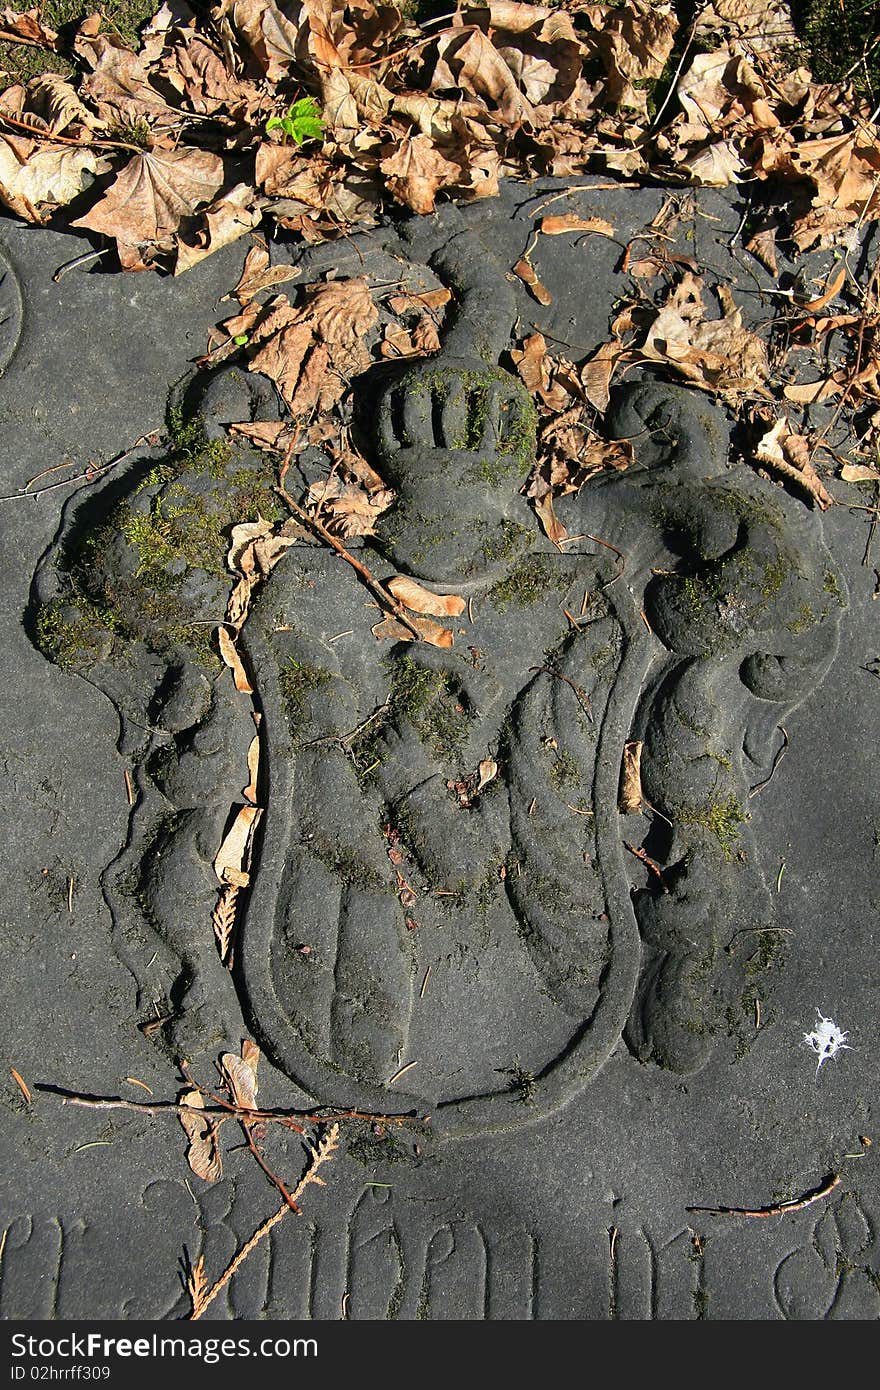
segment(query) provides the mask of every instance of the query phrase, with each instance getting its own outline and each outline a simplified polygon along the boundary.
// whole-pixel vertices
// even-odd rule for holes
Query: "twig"
[[[276,490],[294,515],[309,529],[353,568],[367,588],[379,601],[382,608],[390,613],[412,633],[416,640],[422,640],[422,635],[414,622],[408,617],[405,607],[387,591],[366,566],[347,550],[345,546],[324,527],[322,523],[299,506],[287,491],[282,480],[276,485]]]
[[[153,446],[162,432],[158,428],[149,431],[136,440],[130,448],[104,464],[96,466],[90,464],[80,473],[32,492],[28,490],[30,482],[13,494],[0,495],[0,502],[28,499],[36,500],[50,491],[79,482],[92,482],[125,461],[146,444]],[[36,479],[30,479],[31,484]]]
[[[646,865],[651,872],[658,878],[664,893],[670,893],[662,871],[657,863],[647,855],[646,851],[642,848],[634,846],[623,840],[624,848]]]
[[[724,1206],[718,1207],[688,1206],[685,1210],[689,1213],[742,1216],[752,1218],[761,1218],[792,1213],[799,1211],[814,1204],[828,1196],[841,1182],[841,1174],[831,1174],[821,1186],[800,1198],[765,1207],[753,1209],[729,1207]]]
[[[589,699],[584,691],[568,677],[551,667],[544,666],[529,667],[529,673],[543,673],[548,674],[566,683],[573,691],[581,706],[591,722],[593,722],[593,715]]]
[[[200,1113],[206,1115],[230,1115],[238,1118],[244,1115],[254,1121],[285,1123],[322,1124],[332,1120],[360,1120],[383,1124],[404,1125],[420,1118],[412,1115],[382,1115],[352,1110],[340,1110],[329,1108],[322,1113],[281,1110],[255,1110],[224,1102],[213,1106],[206,1106]],[[110,1098],[90,1097],[74,1093],[67,1093],[39,1085],[37,1089],[60,1095],[62,1103],[100,1110],[124,1109],[154,1116],[183,1112],[191,1114],[193,1109],[175,1101],[160,1101],[151,1104],[131,1101],[116,1097]]]
[[[193,1305],[189,1320],[198,1320],[235,1274],[255,1248],[290,1211],[298,1209],[296,1205],[306,1188],[311,1184],[323,1185],[323,1179],[317,1174],[322,1165],[331,1160],[337,1148],[339,1128],[338,1124],[333,1124],[315,1148],[310,1146],[310,1163],[288,1200],[260,1226],[234,1257],[215,1284],[205,1293],[200,1288],[192,1289]]]

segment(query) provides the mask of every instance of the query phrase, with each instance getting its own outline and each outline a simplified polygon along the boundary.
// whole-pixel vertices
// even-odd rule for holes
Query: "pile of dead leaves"
[[[816,83],[802,64],[787,8],[777,0],[714,0],[682,31],[672,4],[651,2],[460,5],[452,15],[413,23],[413,6],[364,0],[222,0],[210,10],[162,5],[132,49],[95,13],[64,41],[41,21],[39,9],[3,12],[3,38],[65,56],[75,68],[70,78],[51,71],[0,94],[0,202],[31,223],[64,222],[114,239],[123,268],[187,268],[266,218],[314,242],[366,224],[391,203],[428,214],[439,195],[464,201],[494,196],[503,176],[598,172],[722,186],[742,178],[759,179],[776,192],[756,244],[769,263],[781,230],[803,249],[830,241],[880,213],[880,144],[870,111],[847,87]],[[275,121],[306,95],[319,105],[324,135],[297,145]]]

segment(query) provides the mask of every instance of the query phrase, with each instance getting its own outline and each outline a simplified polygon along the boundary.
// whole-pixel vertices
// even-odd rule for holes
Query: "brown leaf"
[[[60,148],[45,144],[35,147],[33,140],[0,134],[0,202],[26,221],[40,225],[49,221],[58,208],[65,206],[86,189],[91,178],[109,170],[111,166],[108,160],[89,149]]]
[[[247,304],[261,291],[296,278],[300,273],[299,268],[288,264],[270,265],[270,256],[264,240],[258,239],[248,251],[239,281],[232,293],[224,298],[236,297],[243,308]]]
[[[259,736],[255,735],[249,746],[247,758],[247,763],[249,774],[248,785],[241,791],[244,798],[252,804],[256,804],[258,788],[258,780],[260,756],[260,741]]]
[[[540,280],[534,268],[525,256],[514,265],[513,271],[526,285],[539,303],[546,306],[552,303],[552,296]]]
[[[843,481],[855,483],[864,482],[880,482],[880,472],[877,468],[866,465],[844,463],[841,468],[840,476]]]
[[[777,276],[779,272],[778,267],[776,240],[777,227],[770,227],[755,233],[746,245],[746,250],[755,256],[773,276]]]
[[[643,741],[632,740],[625,743],[624,747],[618,803],[618,810],[624,814],[638,814],[641,810],[644,799],[642,791],[640,765],[642,752],[644,745]]]
[[[834,502],[810,460],[810,450],[808,440],[792,431],[787,420],[783,417],[776,421],[770,430],[761,437],[755,448],[756,459],[805,491],[822,511],[827,510]]]
[[[553,543],[558,545],[568,538],[568,531],[564,524],[556,517],[553,505],[552,495],[548,493],[545,497],[536,499],[533,504],[545,533]]]
[[[418,636],[407,626],[392,616],[387,616],[370,629],[377,640],[411,641],[421,640],[439,648],[446,649],[453,647],[454,639],[453,632],[428,618],[415,617],[409,620],[411,625],[415,629]]]
[[[226,666],[232,670],[235,687],[240,693],[253,694],[253,687],[248,677],[235,644],[224,625],[220,625],[217,630],[220,654]]]
[[[397,600],[413,612],[439,617],[457,617],[466,609],[466,603],[464,599],[456,595],[436,594],[428,590],[414,580],[404,576],[395,576],[384,582],[385,586]]]
[[[242,1055],[238,1056],[230,1052],[222,1053],[221,1066],[228,1083],[233,1103],[241,1109],[256,1109],[258,1087],[257,1076],[257,1067],[261,1051],[251,1042],[246,1054],[244,1049],[248,1044],[243,1045]]]
[[[34,8],[22,13],[7,7],[0,11],[0,39],[7,39],[11,36],[53,51],[59,51],[59,34],[43,23],[39,10]]]
[[[145,243],[163,243],[177,231],[183,218],[193,216],[199,208],[213,199],[223,183],[223,165],[220,157],[203,150],[186,148],[173,151],[146,151],[137,153],[122,170],[96,205],[71,225],[115,237],[120,245],[135,247]]]
[[[555,216],[544,216],[540,224],[540,231],[546,235],[558,235],[566,233],[595,233],[611,238],[615,235],[615,228],[604,219],[595,216],[585,217],[574,214],[563,214]]]
[[[446,159],[426,134],[404,137],[397,145],[393,152],[381,161],[379,167],[386,179],[387,185],[393,197],[419,214],[428,214],[434,211],[436,195],[440,189],[454,186],[462,176],[459,166]]]
[[[179,1103],[193,1112],[189,1115],[186,1110],[178,1111],[179,1118],[188,1138],[187,1161],[194,1174],[210,1184],[222,1177],[222,1160],[216,1127],[210,1118],[199,1113],[204,1109],[204,1099],[199,1091],[191,1091],[181,1094]]]
[[[826,379],[814,382],[788,385],[784,387],[784,394],[787,399],[797,404],[807,404],[824,401],[840,394],[843,385],[832,377]]]
[[[213,865],[216,876],[223,883],[232,884],[237,887],[246,887],[249,882],[249,875],[245,868],[250,838],[260,818],[261,812],[259,808],[251,805],[241,807],[215,858]]]
[[[254,190],[248,185],[239,183],[203,211],[204,227],[179,239],[177,259],[174,272],[175,276],[184,272],[214,252],[231,243],[258,225],[262,218],[262,208],[256,204]]]
[[[531,393],[536,394],[549,388],[551,376],[545,337],[540,333],[536,332],[524,341],[522,349],[516,348],[511,349],[511,358],[523,383]]]

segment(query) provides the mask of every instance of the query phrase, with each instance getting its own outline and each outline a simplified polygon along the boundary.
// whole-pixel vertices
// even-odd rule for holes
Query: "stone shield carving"
[[[254,725],[212,657],[207,636],[225,606],[224,539],[231,524],[276,506],[266,463],[217,448],[210,420],[262,416],[275,402],[240,376],[189,379],[177,402],[208,417],[197,438],[185,423],[169,458],[142,466],[68,510],[61,538],[36,577],[32,621],[43,651],[107,691],[124,718],[124,746],[139,759],[139,794],[128,846],[106,877],[116,948],[134,972],[145,1020],[151,1008],[178,1055],[233,1037],[242,1016],[276,1064],[320,1103],[371,1112],[429,1111],[436,1132],[452,1137],[520,1126],[552,1112],[587,1084],[623,1039],[636,1058],[686,1073],[704,1063],[744,985],[735,934],[768,927],[773,914],[749,828],[748,789],[767,772],[778,722],[818,683],[834,653],[844,586],[803,503],[728,462],[728,428],[718,408],[653,380],[625,386],[608,416],[612,435],[634,441],[636,464],[560,504],[573,543],[563,555],[541,535],[519,491],[534,455],[534,417],[526,392],[502,365],[515,315],[511,289],[487,250],[458,228],[411,239],[407,275],[452,286],[459,309],[438,356],[389,378],[368,373],[359,385],[361,427],[398,498],[370,549],[376,575],[404,574],[466,601],[451,650],[374,640],[369,596],[336,557],[306,539],[292,546],[257,597],[242,640],[257,689],[264,811],[231,974],[218,961],[208,926],[217,889],[210,865],[240,791],[242,758]],[[624,743],[642,742],[642,787],[652,818],[632,823],[617,810]],[[633,848],[652,861],[647,883]]]

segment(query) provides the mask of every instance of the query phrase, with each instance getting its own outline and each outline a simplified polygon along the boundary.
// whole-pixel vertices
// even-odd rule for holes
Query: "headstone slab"
[[[800,1218],[798,1248],[780,1235],[756,1249],[756,1285],[733,1295],[734,1272],[753,1238],[741,1228],[703,1243],[683,1215],[689,1200],[730,1194],[729,1174],[754,1183],[741,1116],[762,1096],[754,1125],[777,1138],[790,1094],[815,1079],[789,1007],[784,976],[770,997],[763,972],[786,917],[775,872],[792,835],[762,813],[784,773],[762,792],[784,726],[792,736],[837,670],[840,624],[851,635],[865,598],[846,537],[830,543],[816,512],[730,459],[728,419],[716,404],[657,379],[633,377],[617,391],[608,420],[610,437],[633,441],[635,464],[556,504],[574,542],[563,555],[541,533],[518,491],[534,451],[532,406],[504,356],[524,317],[522,293],[507,277],[507,243],[530,222],[507,204],[379,231],[348,250],[321,248],[301,257],[301,284],[331,269],[386,279],[390,257],[403,284],[449,284],[457,303],[437,358],[398,370],[371,369],[357,385],[361,441],[399,496],[361,556],[380,580],[399,573],[466,601],[451,650],[374,639],[378,614],[344,562],[303,538],[262,586],[240,642],[257,690],[264,807],[231,973],[220,964],[209,925],[217,886],[211,863],[240,793],[253,724],[248,706],[212,662],[205,638],[224,606],[230,576],[203,548],[245,515],[273,506],[271,469],[256,455],[155,453],[73,499],[36,573],[26,623],[42,651],[81,675],[117,709],[137,795],[119,854],[104,850],[102,939],[120,963],[128,1049],[144,1060],[134,1025],[154,1009],[172,1055],[206,1062],[250,1031],[274,1065],[277,1093],[363,1112],[431,1114],[409,1137],[353,1133],[334,1208],[318,1208],[311,1233],[281,1232],[219,1315],[338,1316],[344,1294],[348,1317],[504,1317],[877,1316],[869,1276],[836,1277],[841,1251],[858,1271],[872,1264],[870,1199],[853,1190]],[[218,422],[277,409],[257,377],[187,371],[173,398],[203,411],[209,445]],[[70,1220],[40,1213],[13,1226],[1,1309],[23,1307],[20,1279],[32,1260],[89,1269],[88,1250],[63,1254]],[[201,1197],[210,1251],[224,1229],[246,1237],[260,1192],[246,1183]],[[571,307],[570,339],[589,348],[601,332],[595,299],[574,286],[549,310],[553,324]],[[642,743],[641,780],[652,824],[617,810],[624,744]],[[171,1139],[164,1171],[143,1154],[144,1204],[176,1199],[181,1158]],[[143,561],[157,514],[191,526],[192,549]],[[730,1140],[739,1157],[729,1170],[695,1139],[697,1114],[708,1144]],[[746,1036],[757,979],[771,1026]],[[815,1170],[786,1138],[792,1187]],[[393,1190],[363,1185],[395,1159]],[[661,1155],[673,1151],[682,1169],[668,1190]],[[89,1305],[81,1285],[53,1315]],[[704,207],[732,221],[735,211],[710,194]],[[180,377],[181,358],[166,353],[166,381]],[[782,1174],[764,1152],[758,1175]],[[558,1195],[558,1172],[581,1175]],[[811,768],[794,769],[807,796]],[[816,1108],[817,1135],[832,1122]]]

